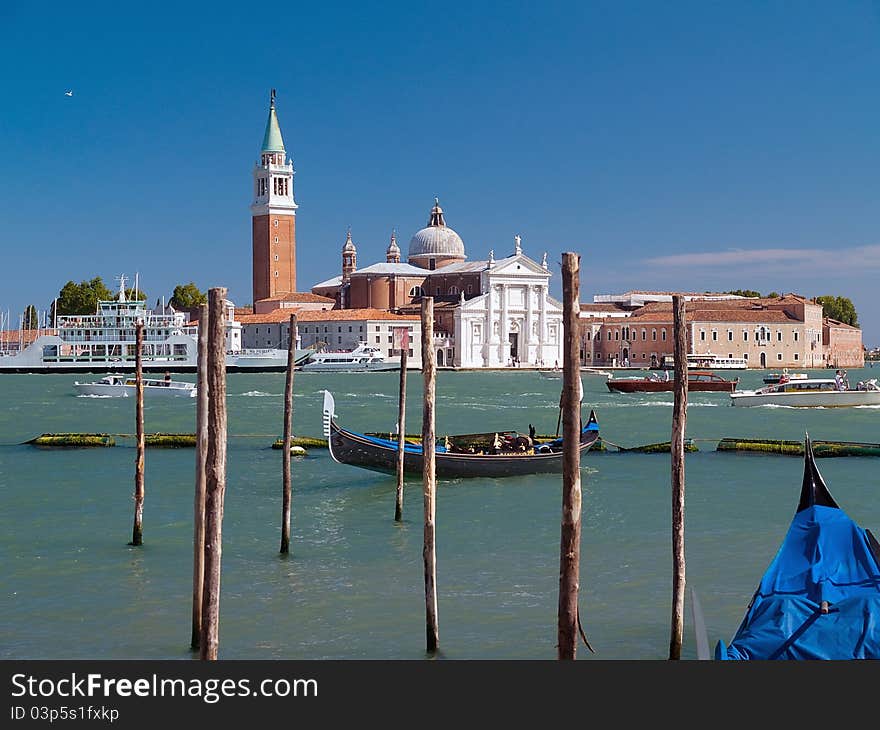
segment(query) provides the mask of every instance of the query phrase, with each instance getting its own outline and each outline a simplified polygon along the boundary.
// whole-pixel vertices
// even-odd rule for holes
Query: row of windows
[[[426,290],[421,286],[412,286],[409,292],[409,297],[417,297],[426,296]],[[458,286],[449,286],[448,293],[450,295],[458,295],[461,291]],[[467,295],[471,295],[473,289],[471,284],[467,284],[465,290]],[[435,287],[435,296],[441,296],[441,287]]]
[[[770,329],[761,327],[755,331],[755,341],[762,342],[769,342],[772,338],[772,333]],[[749,330],[742,329],[743,341],[749,341]],[[777,331],[777,342],[783,342],[783,331]],[[718,340],[718,333],[716,329],[711,332],[713,342]],[[700,330],[700,341],[706,341],[706,334],[705,330]],[[733,341],[733,330],[727,330],[727,337],[728,341]],[[793,341],[799,341],[799,331],[793,331]]]
[[[604,356],[602,353],[596,353],[596,359],[599,360],[606,359],[610,361],[619,356],[616,354],[610,353]],[[783,361],[783,353],[777,353],[777,361]],[[591,353],[587,352],[583,354],[584,359],[591,359]],[[658,359],[659,357],[658,353],[654,352],[650,354],[653,359]],[[798,361],[799,359],[799,353],[795,352],[793,355],[793,360]],[[647,353],[641,353],[641,358],[645,361],[648,357]],[[749,354],[744,352],[742,356],[747,361],[749,357]],[[732,358],[734,357],[733,353],[729,353],[727,358]],[[638,354],[634,353],[634,357],[638,357]]]

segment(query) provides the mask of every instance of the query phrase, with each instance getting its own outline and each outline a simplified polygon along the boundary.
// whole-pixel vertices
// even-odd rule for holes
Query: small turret
[[[401,252],[396,239],[396,231],[392,231],[390,243],[386,251],[386,263],[400,263]]]

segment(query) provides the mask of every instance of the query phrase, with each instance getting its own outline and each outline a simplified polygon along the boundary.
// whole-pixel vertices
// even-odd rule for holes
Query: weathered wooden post
[[[191,648],[195,650],[199,648],[202,622],[201,617],[203,595],[205,528],[205,470],[208,434],[207,416],[208,412],[207,359],[208,311],[207,304],[201,304],[199,308],[198,321],[196,432],[196,463],[194,509],[193,566],[192,621]]]
[[[423,297],[421,306],[422,352],[422,366],[424,385],[422,434],[424,512],[424,537],[423,550],[425,585],[427,651],[433,653],[439,648],[439,634],[436,577],[436,554],[435,525],[436,503],[435,442],[435,388],[436,370],[435,355],[433,347],[433,297]]]
[[[142,359],[144,323],[139,320],[136,324],[136,450],[135,488],[134,499],[135,504],[132,539],[130,545],[135,546],[142,546],[143,538],[144,471],[145,441],[143,405],[143,368]]]
[[[680,660],[683,636],[683,621],[686,581],[684,526],[685,484],[684,443],[686,430],[688,381],[686,308],[683,295],[673,295],[674,397],[671,444],[672,522],[673,583],[671,634],[669,659]]]
[[[224,286],[209,289],[208,298],[207,381],[208,385],[208,433],[205,470],[206,479],[204,579],[202,611],[202,630],[200,640],[200,660],[216,660],[219,646],[219,607],[222,547],[222,524],[226,479],[226,438],[227,434],[225,346],[225,299],[227,290]]]
[[[280,554],[289,554],[290,536],[292,489],[291,484],[291,457],[292,433],[293,387],[295,352],[296,326],[297,318],[295,314],[291,314],[289,321],[289,335],[284,403],[283,452],[282,456],[283,470],[282,523]]]
[[[582,500],[580,470],[580,408],[579,293],[579,255],[571,252],[563,253],[562,270],[563,300],[563,390],[562,394],[563,480],[558,617],[558,660],[573,660],[576,656],[579,623],[578,604]]]
[[[409,343],[409,333],[408,328],[397,328],[395,335],[398,340],[401,351],[399,390],[398,437],[398,442],[396,472],[397,478],[395,515],[395,521],[400,522],[402,517],[404,490],[404,463],[406,388],[407,366]]]

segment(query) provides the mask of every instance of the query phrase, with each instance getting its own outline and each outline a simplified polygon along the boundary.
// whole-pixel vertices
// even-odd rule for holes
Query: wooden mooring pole
[[[222,544],[222,524],[226,479],[226,440],[227,434],[225,353],[226,343],[225,301],[227,289],[223,287],[209,289],[208,298],[207,381],[208,385],[208,434],[205,471],[206,478],[204,576],[202,611],[202,628],[200,640],[200,660],[214,660],[218,659],[219,633],[219,610]]]
[[[197,650],[200,644],[204,573],[205,517],[205,470],[208,434],[207,414],[208,410],[207,361],[208,305],[202,303],[199,307],[198,322],[196,429],[196,461],[194,507],[193,564],[192,619],[191,648]]]
[[[404,491],[405,419],[407,364],[409,344],[409,337],[408,330],[404,328],[401,340],[401,353],[399,387],[398,439],[396,473],[397,479],[395,513],[395,521],[400,522],[402,518]]]
[[[433,340],[433,297],[423,297],[421,309],[422,351],[422,366],[424,385],[422,434],[424,510],[424,539],[423,548],[426,610],[426,646],[429,653],[436,652],[439,646],[439,633],[436,576],[436,542],[435,527],[436,505],[435,426],[435,391],[436,367]]]
[[[568,252],[562,254],[563,316],[563,385],[561,411],[562,415],[563,460],[561,532],[557,655],[560,660],[575,660],[579,631],[578,601],[579,581],[582,501],[580,470],[580,395],[579,302],[579,254]]]
[[[687,414],[688,373],[687,362],[687,329],[684,297],[678,294],[673,296],[674,396],[671,444],[672,522],[673,584],[670,649],[669,660],[677,660],[681,658],[686,580],[684,527],[685,479],[684,449]]]
[[[139,320],[136,324],[136,417],[136,448],[135,471],[134,514],[132,538],[130,545],[135,546],[142,546],[143,540],[144,469],[145,443],[143,401],[143,368],[142,359],[144,323]]]
[[[289,554],[290,543],[292,489],[291,482],[291,457],[293,393],[296,329],[297,316],[292,314],[289,321],[289,335],[284,402],[284,410],[282,468],[283,478],[282,515],[280,554]]]

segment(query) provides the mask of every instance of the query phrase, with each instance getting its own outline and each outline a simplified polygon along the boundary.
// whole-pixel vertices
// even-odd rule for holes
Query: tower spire
[[[275,89],[272,89],[270,96],[270,105],[268,117],[261,150],[263,153],[280,152],[285,152],[285,149],[277,116],[275,106]]]

